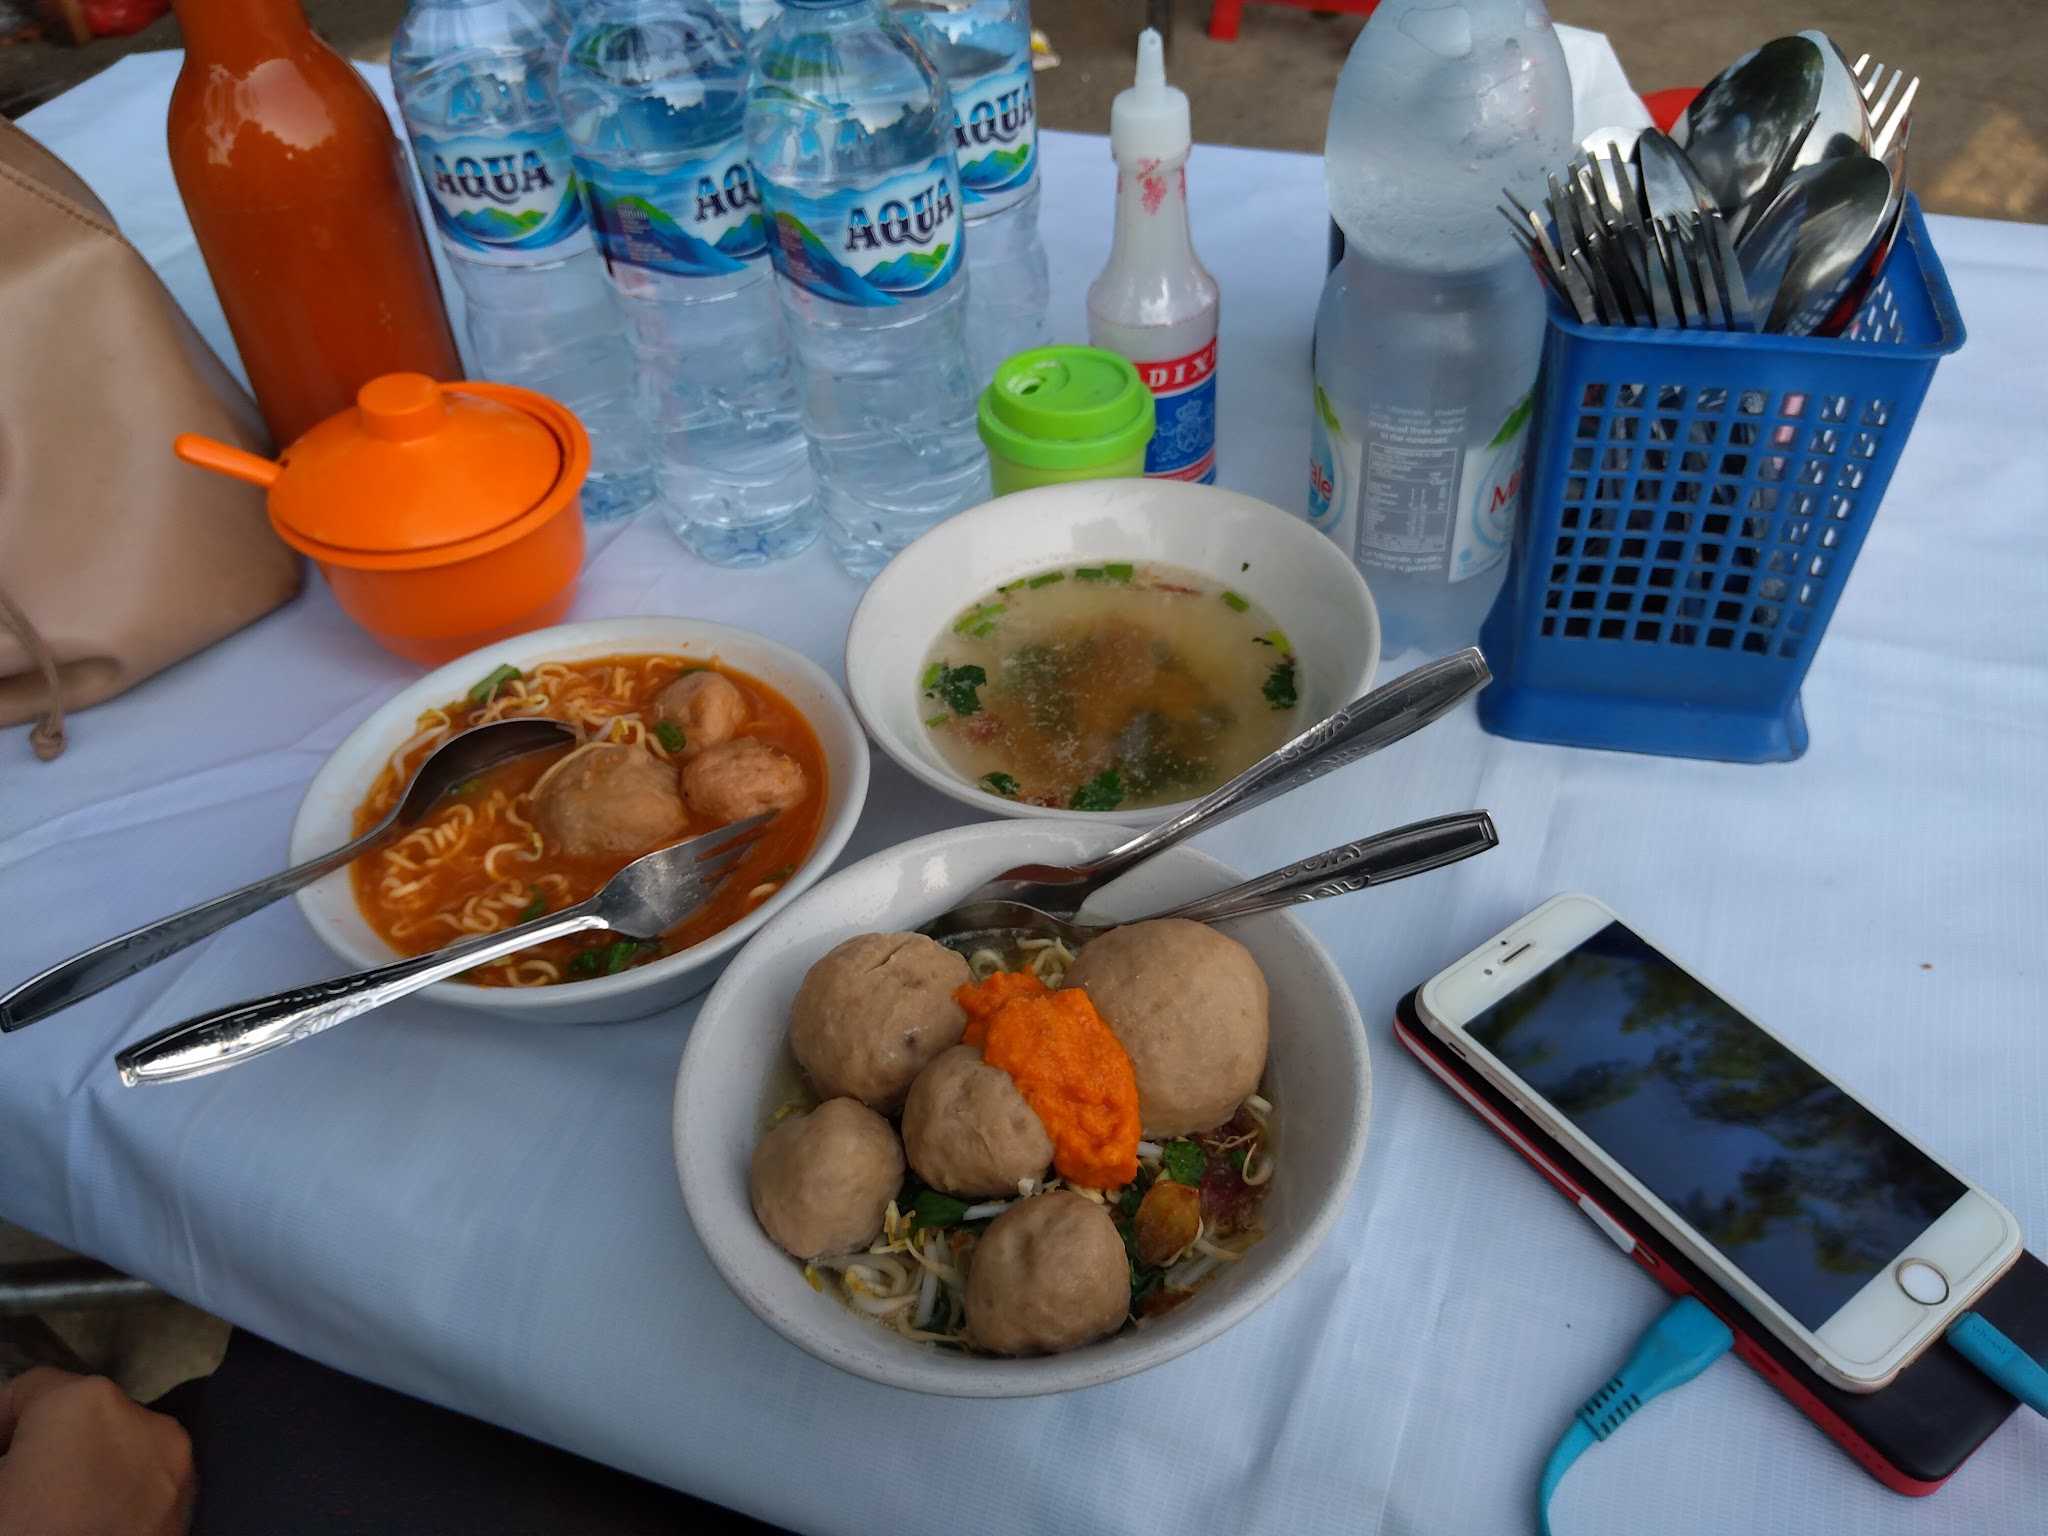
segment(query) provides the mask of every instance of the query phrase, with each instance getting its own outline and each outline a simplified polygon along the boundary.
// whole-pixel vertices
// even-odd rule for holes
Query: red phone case
[[[1886,1487],[1911,1497],[1932,1494],[2014,1410],[2017,1402],[1948,1350],[1931,1348],[1879,1393],[1849,1393],[1825,1381],[1762,1326],[1714,1280],[1634,1214],[1588,1169],[1430,1033],[1415,1014],[1417,993],[1411,993],[1398,1005],[1393,1028],[1398,1041],[1670,1293],[1695,1295],[1733,1330],[1736,1354]],[[2003,1329],[2035,1349],[2048,1347],[2048,1266],[2026,1254],[1976,1305]]]

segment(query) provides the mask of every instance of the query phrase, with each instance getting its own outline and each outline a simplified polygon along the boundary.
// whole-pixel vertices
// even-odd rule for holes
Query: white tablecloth
[[[927,1400],[866,1384],[811,1360],[754,1320],[709,1269],[676,1196],[667,1131],[672,1072],[693,1011],[607,1030],[544,1029],[401,1005],[244,1069],[169,1089],[124,1090],[109,1065],[115,1047],[197,1010],[335,969],[287,902],[105,995],[0,1043],[0,1213],[327,1362],[777,1521],[819,1532],[1318,1531],[1489,1536],[1526,1529],[1540,1460],[1565,1420],[1663,1303],[1655,1287],[1392,1045],[1384,1025],[1399,994],[1556,889],[1598,892],[1759,1011],[1844,1080],[2048,1233],[2048,1051],[2041,1028],[2048,855],[2039,802],[2048,750],[2047,520],[2048,228],[1932,220],[1973,341],[1943,366],[1805,692],[1814,745],[1796,765],[1751,768],[1549,749],[1486,737],[1467,712],[1208,839],[1213,852],[1252,869],[1421,815],[1478,804],[1495,813],[1504,845],[1473,865],[1307,911],[1375,1027],[1375,1113],[1364,1171],[1328,1244],[1282,1297],[1221,1341],[1141,1378],[1056,1399],[997,1404]],[[368,644],[317,586],[288,609],[75,722],[71,751],[37,765],[20,730],[0,737],[0,977],[12,977],[176,905],[276,868],[300,791],[328,750],[411,670]],[[2048,1491],[2048,1425],[2016,1418],[1929,1504],[1884,1492],[1747,1370],[1725,1362],[1582,1464],[1557,1505],[1562,1532],[2037,1532]],[[1304,498],[1309,328],[1322,272],[1322,169],[1312,157],[1202,147],[1190,167],[1197,242],[1223,285],[1221,481],[1294,507]],[[614,538],[590,563],[576,616],[667,610],[763,628],[834,667],[856,589],[819,551],[766,573],[714,574],[649,518]],[[219,320],[165,169],[159,124],[170,70],[162,57],[133,60],[32,115],[27,124],[83,172],[217,340]],[[1105,252],[1113,173],[1100,139],[1047,135],[1045,224],[1062,335],[1080,335],[1080,294]],[[853,857],[964,815],[881,760]]]

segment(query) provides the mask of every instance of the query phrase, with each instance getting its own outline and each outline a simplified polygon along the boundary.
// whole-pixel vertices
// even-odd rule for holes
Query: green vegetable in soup
[[[981,706],[978,690],[988,682],[985,670],[978,665],[954,667],[939,662],[926,671],[925,694],[946,705],[957,716],[968,716],[979,713]]]
[[[982,638],[992,634],[995,628],[995,620],[1007,611],[1007,605],[1000,603],[979,605],[969,610],[956,621],[953,627],[954,633],[971,638]]]
[[[1030,578],[1025,584],[1028,589],[1035,590],[1061,582],[1067,578],[1064,571],[1052,571]]]
[[[1075,579],[1083,581],[1101,581],[1105,579],[1105,569],[1101,567],[1076,567],[1073,573]]]
[[[969,1207],[967,1202],[928,1188],[918,1192],[910,1208],[913,1231],[920,1231],[928,1227],[944,1227],[959,1223]]]
[[[1130,563],[1115,562],[1104,565],[1103,571],[1107,579],[1118,582],[1129,582],[1134,577],[1134,565]]]
[[[1016,799],[1020,792],[1020,786],[1018,780],[1009,774],[1001,772],[992,772],[983,776],[979,782],[990,791],[1007,798]]]
[[[1188,1185],[1199,1185],[1207,1164],[1206,1155],[1198,1143],[1182,1139],[1169,1142],[1163,1148],[1162,1164],[1164,1176],[1176,1182]]]
[[[1225,605],[1235,612],[1242,613],[1247,612],[1250,606],[1249,601],[1234,591],[1224,590],[1220,595]]]
[[[1076,789],[1070,801],[1070,808],[1083,811],[1111,811],[1123,802],[1125,792],[1120,774],[1114,769],[1107,769]]]
[[[687,741],[684,733],[673,721],[663,720],[656,723],[655,734],[664,749],[672,753],[682,751]]]
[[[468,702],[479,705],[488,704],[506,683],[523,678],[523,674],[518,668],[508,665],[500,665],[491,671],[468,691],[467,698]]]
[[[1290,658],[1273,664],[1261,691],[1274,710],[1292,709],[1297,703],[1295,664]]]
[[[545,897],[536,894],[521,912],[517,920],[520,923],[530,922],[546,914],[548,907]]]

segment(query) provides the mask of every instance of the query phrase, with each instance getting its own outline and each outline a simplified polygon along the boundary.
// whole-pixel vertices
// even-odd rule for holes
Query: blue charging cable
[[[1667,1390],[1690,1381],[1733,1347],[1732,1331],[1695,1298],[1687,1295],[1670,1306],[1641,1338],[1623,1368],[1580,1406],[1570,1427],[1554,1448],[1542,1473],[1538,1497],[1538,1529],[1542,1536],[1551,1536],[1548,1506],[1567,1469],[1595,1442],[1607,1439],[1646,1403]]]
[[[1554,1448],[1544,1468],[1538,1494],[1538,1529],[1542,1536],[1552,1536],[1548,1507],[1566,1472],[1591,1445],[1609,1437],[1651,1398],[1693,1379],[1733,1347],[1732,1331],[1695,1298],[1687,1295],[1668,1308],[1638,1342],[1624,1367],[1579,1408],[1572,1424]],[[2006,1392],[2044,1416],[2048,1416],[2048,1368],[1977,1312],[1965,1312],[1946,1334],[1947,1343]]]
[[[1966,1311],[1945,1335],[1949,1345],[2006,1392],[2041,1415],[2048,1416],[2048,1369],[1979,1313]]]

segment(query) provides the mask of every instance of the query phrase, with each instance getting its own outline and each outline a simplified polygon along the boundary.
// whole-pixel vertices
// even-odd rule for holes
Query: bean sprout
[[[939,1294],[940,1283],[938,1262],[934,1251],[937,1241],[936,1236],[927,1234],[924,1253],[920,1256],[924,1259],[924,1271],[919,1285],[917,1309],[913,1321],[916,1327],[924,1330],[932,1322]]]
[[[1014,1202],[1010,1200],[992,1200],[969,1206],[962,1214],[961,1221],[968,1222],[990,1218],[1009,1208]]]

